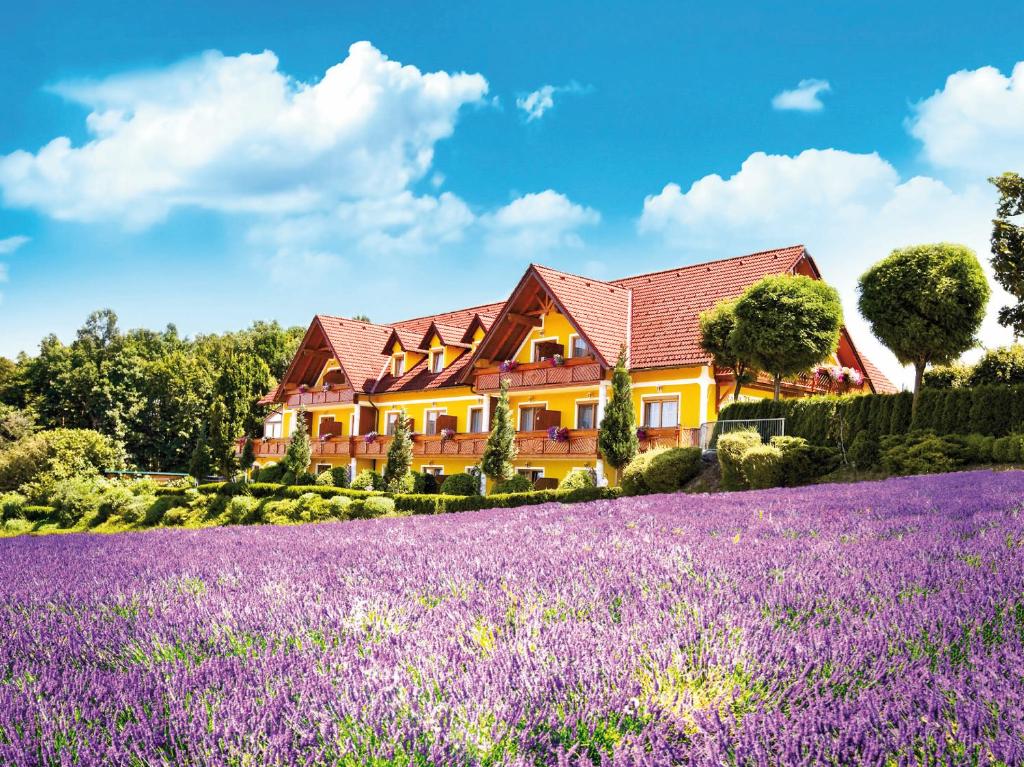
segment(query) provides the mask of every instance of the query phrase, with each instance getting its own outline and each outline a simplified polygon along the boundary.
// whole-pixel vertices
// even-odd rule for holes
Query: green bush
[[[769,445],[757,444],[748,448],[741,457],[740,466],[747,486],[753,489],[761,489],[781,486],[782,452],[779,448]]]
[[[878,440],[870,433],[862,432],[854,439],[847,452],[847,457],[850,464],[859,471],[871,470],[879,465],[881,454]]]
[[[651,492],[646,483],[645,476],[648,468],[653,460],[669,448],[654,448],[637,454],[622,470],[620,480],[623,493],[628,496],[632,496],[644,494]]]
[[[313,474],[303,471],[296,474],[293,484],[297,486],[305,486],[314,485],[316,480]]]
[[[356,499],[351,502],[348,508],[348,516],[353,519],[368,519],[382,516],[393,513],[396,507],[395,499],[382,496],[374,496],[363,499]]]
[[[330,470],[332,477],[334,486],[344,488],[349,487],[350,483],[350,470],[348,466],[337,466]]]
[[[166,526],[180,526],[186,523],[190,515],[189,509],[182,507],[176,507],[167,510],[162,519],[162,524]]]
[[[573,503],[618,498],[623,494],[620,489],[592,487],[569,490],[557,490],[535,491],[515,493],[467,496],[427,495],[398,495],[394,498],[396,510],[410,512],[414,514],[434,514],[469,511],[496,508],[508,508],[552,502]]]
[[[559,482],[558,490],[572,490],[593,487],[597,487],[595,471],[591,469],[573,469]],[[512,490],[503,488],[500,492],[515,492]]]
[[[643,474],[644,483],[650,493],[667,493],[679,491],[700,473],[702,461],[702,450],[698,447],[674,447],[657,453],[649,462]]]
[[[1022,435],[1013,434],[1000,438],[994,440],[992,453],[994,462],[999,463],[1017,463],[1021,461],[1022,455]]]
[[[294,486],[286,487],[278,486],[274,496],[285,498],[297,498],[303,495],[311,493],[327,499],[339,495],[355,498],[365,498],[383,494],[379,491],[367,491],[348,488],[313,486]]]
[[[971,456],[965,438],[954,435],[937,436],[933,431],[914,431],[907,435],[894,435],[883,438],[881,442],[881,466],[889,473],[901,475],[939,473],[956,470],[966,464]]]
[[[315,483],[318,486],[334,487],[334,478],[331,470],[329,469],[321,472],[316,476]]]
[[[737,431],[720,436],[717,441],[717,456],[721,471],[721,484],[723,489],[730,490],[744,489],[747,485],[747,481],[742,466],[743,455],[750,449],[761,444],[761,439],[759,433],[752,431]]]
[[[142,524],[145,526],[154,526],[160,524],[164,521],[166,514],[173,509],[180,507],[183,501],[183,498],[172,496],[158,496],[146,509],[144,518]]]
[[[789,436],[777,436],[771,438],[770,445],[779,449],[782,453],[779,481],[782,486],[789,487],[804,485],[834,470],[840,463],[839,450],[823,446],[809,444],[804,438]],[[860,434],[868,434],[865,430]]]
[[[977,464],[985,464],[993,462],[994,445],[996,438],[979,434],[969,434],[964,437],[965,442],[969,451],[969,462]]]
[[[506,480],[497,483],[494,488],[494,494],[505,494],[529,492],[534,489],[531,481],[524,475],[516,472],[513,476]]]
[[[354,500],[350,497],[341,495],[337,495],[328,499],[327,503],[331,517],[341,520],[349,518],[349,509]]]
[[[13,519],[24,519],[27,499],[24,495],[13,492],[0,494],[0,521],[5,521]]]
[[[31,521],[41,521],[55,518],[57,511],[54,507],[42,505],[26,505],[24,508],[24,519]]]
[[[439,487],[436,476],[427,472],[416,472],[414,475],[414,482],[411,494],[433,494],[439,492]]]
[[[124,469],[126,459],[123,445],[98,432],[86,429],[70,429],[58,428],[28,435],[7,446],[0,454],[0,491],[17,489],[28,483],[47,485],[75,477],[98,477],[101,471],[109,469]]]
[[[440,489],[440,493],[446,495],[473,496],[479,494],[479,481],[467,473],[454,473],[446,478]]]
[[[254,474],[253,481],[257,480],[262,483],[278,484],[282,483],[283,477],[286,472],[286,468],[283,463],[272,463],[258,470],[258,475]]]
[[[383,490],[383,481],[381,475],[377,472],[369,469],[365,469],[358,473],[351,483],[350,488],[360,490]]]
[[[227,505],[225,512],[225,517],[229,524],[249,524],[257,521],[259,502],[255,497],[243,495],[238,495],[231,498]]]
[[[296,484],[296,477],[295,473],[289,470],[285,470],[281,477],[280,483],[285,485],[292,486]]]

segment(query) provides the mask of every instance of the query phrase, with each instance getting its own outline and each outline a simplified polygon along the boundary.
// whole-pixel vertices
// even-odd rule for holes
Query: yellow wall
[[[679,425],[684,428],[697,428],[700,424],[700,389],[699,378],[704,367],[696,366],[638,371],[632,375],[632,393],[635,412],[638,426],[642,424],[643,414],[642,404],[647,399],[670,398],[675,397],[679,405]],[[714,420],[716,416],[714,406],[714,387],[712,383],[709,390],[708,409],[705,420]]]
[[[571,350],[569,342],[569,336],[576,333],[567,319],[556,311],[551,311],[542,317],[543,323],[540,327],[533,328],[526,338],[514,359],[521,363],[532,362],[533,346],[532,342],[540,339],[556,341],[563,345],[565,357],[569,356]]]
[[[469,425],[468,412],[470,407],[483,405],[483,396],[474,394],[469,386],[459,386],[430,391],[398,392],[376,395],[363,400],[364,404],[370,401],[377,407],[378,413],[376,430],[383,434],[385,430],[386,413],[390,411],[405,410],[406,414],[414,420],[413,428],[416,433],[423,433],[426,423],[425,412],[429,409],[438,409],[457,417],[457,431],[461,433],[468,431]]]

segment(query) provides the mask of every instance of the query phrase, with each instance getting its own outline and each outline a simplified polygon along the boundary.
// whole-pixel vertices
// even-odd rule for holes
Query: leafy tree
[[[197,481],[201,481],[206,477],[210,475],[212,467],[212,456],[210,448],[207,441],[205,426],[200,432],[197,437],[195,445],[190,457],[188,472]]]
[[[986,278],[973,251],[962,245],[939,243],[897,249],[862,275],[859,282],[859,307],[876,337],[891,350],[902,364],[914,364],[915,382],[912,412],[916,413],[925,368],[930,364],[948,364],[976,343],[976,334],[982,322],[990,291]]]
[[[254,443],[251,437],[246,437],[239,461],[239,465],[242,471],[247,472],[252,468],[255,463],[256,457]]]
[[[411,439],[409,418],[403,409],[398,415],[387,454],[386,463],[383,474],[383,481],[387,489],[393,492],[400,492],[402,488],[402,483],[410,471],[413,458],[413,444]]]
[[[733,334],[735,351],[755,367],[772,375],[774,380],[774,400],[780,400],[782,378],[805,373],[836,351],[842,320],[842,311],[838,293],[824,282],[803,276],[778,275],[764,278],[747,289],[735,304],[736,325]]]
[[[357,314],[352,317],[353,320],[362,322],[367,323],[371,323],[369,316],[365,314]]]
[[[35,420],[31,412],[0,403],[0,451],[37,430]]]
[[[620,474],[622,469],[636,456],[639,449],[629,373],[626,362],[626,352],[622,348],[612,375],[611,390],[611,397],[605,408],[605,412],[599,425],[598,445],[604,460]]]
[[[295,425],[282,462],[296,477],[307,471],[312,457],[312,446],[309,438],[308,427],[305,410],[301,407],[295,414]]]
[[[69,429],[57,429],[38,432],[25,437],[0,453],[0,491],[16,489],[28,483],[52,484],[69,478],[95,476],[105,470],[119,470],[125,468],[126,462],[123,446],[106,436],[91,430]]]
[[[998,177],[988,179],[999,191],[997,216],[993,221],[993,230],[991,240],[992,264],[996,279],[1003,288],[1017,300],[1017,304],[1002,307],[999,312],[999,323],[1012,328],[1015,336],[1024,335],[1024,227],[1013,223],[1010,218],[1024,214],[1024,179],[1016,173],[1007,172]]]
[[[495,409],[490,431],[480,463],[482,472],[495,483],[509,479],[515,472],[513,462],[516,456],[515,434],[510,411],[508,393],[508,380],[503,378],[500,383],[500,395]]]
[[[207,428],[207,443],[209,447],[212,464],[223,477],[230,478],[233,474],[236,467],[232,426],[228,420],[227,411],[224,402],[218,399],[211,405]]]
[[[969,386],[978,386],[992,384],[1024,384],[1024,345],[1018,344],[1008,346],[987,350],[970,372],[969,381]]]
[[[729,369],[733,371],[736,383],[733,394],[734,401],[738,401],[742,385],[753,379],[750,360],[740,353],[738,339],[735,333],[736,326],[735,301],[724,301],[700,315],[701,346],[712,358],[713,363],[716,367]]]
[[[957,362],[947,365],[937,365],[926,370],[923,376],[922,385],[927,388],[944,389],[960,388],[968,385],[973,369],[967,365]]]

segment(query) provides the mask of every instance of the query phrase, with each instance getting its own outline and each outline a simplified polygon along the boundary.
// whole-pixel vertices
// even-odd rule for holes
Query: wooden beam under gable
[[[506,319],[516,324],[527,325],[531,327],[540,327],[543,323],[542,319],[538,316],[534,316],[517,312],[510,312],[506,315]]]

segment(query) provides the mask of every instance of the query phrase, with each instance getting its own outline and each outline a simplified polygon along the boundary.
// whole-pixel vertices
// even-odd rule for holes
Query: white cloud
[[[547,84],[529,93],[517,97],[516,106],[525,113],[527,123],[540,119],[549,110],[555,106],[555,94],[566,93],[582,94],[591,90],[574,81],[570,81],[567,85],[559,86]]]
[[[831,86],[827,80],[815,79],[805,79],[800,81],[795,89],[785,90],[774,96],[772,100],[772,105],[775,110],[821,111],[824,107],[819,95],[831,91]]]
[[[669,247],[685,251],[695,259],[736,254],[803,242],[814,256],[826,279],[841,291],[847,323],[858,345],[902,382],[906,381],[893,357],[874,340],[856,310],[856,280],[867,267],[897,247],[922,242],[949,241],[962,242],[973,248],[987,268],[988,238],[995,195],[984,184],[955,191],[939,180],[924,176],[902,179],[894,167],[876,154],[857,154],[830,149],[805,151],[796,156],[752,154],[731,178],[709,175],[693,183],[686,192],[673,182],[645,200],[638,230],[661,237]],[[994,294],[981,338],[988,346],[1010,341],[1010,334],[995,322],[995,312],[1005,298]]]
[[[66,137],[55,138],[35,153],[18,151],[0,158],[0,189],[8,206],[36,209],[58,219],[82,221],[115,220],[132,227],[144,227],[165,217],[172,209],[189,206],[224,212],[283,213],[333,209],[338,203],[388,198],[403,192],[430,171],[435,143],[452,134],[461,106],[481,102],[489,87],[481,74],[426,73],[390,60],[367,42],[352,44],[347,59],[332,67],[315,83],[298,82],[280,71],[273,52],[227,56],[214,51],[165,69],[111,77],[97,82],[63,83],[53,90],[90,110],[85,122],[92,138],[78,147]]]
[[[963,172],[983,178],[1011,170],[1024,172],[1024,62],[1019,62],[1008,77],[992,66],[970,71],[960,71],[948,76],[944,88],[915,105],[913,115],[907,122],[911,134],[922,142],[924,158],[938,168]]]
[[[21,235],[18,235],[0,239],[0,255],[4,255],[11,254],[30,241],[29,237]]]
[[[489,252],[525,256],[546,252],[559,248],[580,248],[583,242],[577,230],[583,227],[598,224],[601,215],[594,209],[574,203],[565,195],[549,189],[542,192],[523,195],[494,212],[483,217],[482,222],[487,231],[486,246]]]

